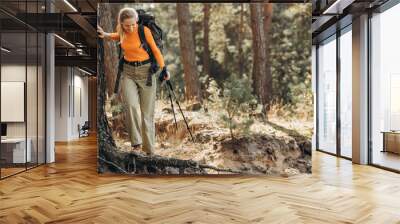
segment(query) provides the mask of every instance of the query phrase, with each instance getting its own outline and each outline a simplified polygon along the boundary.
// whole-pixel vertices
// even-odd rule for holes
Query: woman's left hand
[[[169,80],[170,79],[170,75],[168,71],[166,71],[166,75],[164,76],[164,80]]]
[[[166,68],[167,67],[164,67],[161,72],[161,74],[162,80],[159,81],[168,80],[170,79],[170,75]]]

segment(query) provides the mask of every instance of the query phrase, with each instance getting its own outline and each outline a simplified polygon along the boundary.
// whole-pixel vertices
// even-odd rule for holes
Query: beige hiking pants
[[[155,132],[154,113],[156,94],[156,80],[155,75],[152,75],[152,86],[146,86],[146,81],[150,66],[150,63],[137,67],[125,64],[123,69],[122,80],[122,89],[127,108],[127,126],[132,146],[142,144],[142,149],[149,154],[153,154],[153,150],[155,141]]]

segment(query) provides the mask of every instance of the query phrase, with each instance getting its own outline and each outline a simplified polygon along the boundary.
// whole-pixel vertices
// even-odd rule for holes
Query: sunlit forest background
[[[190,4],[184,3],[176,4],[136,3],[134,4],[100,4],[99,12],[100,24],[106,32],[115,31],[117,14],[122,7],[129,7],[145,10],[156,17],[156,22],[165,32],[164,48],[162,52],[171,77],[175,92],[181,104],[195,138],[195,143],[191,142],[181,115],[175,106],[175,111],[171,110],[170,102],[164,85],[159,86],[156,114],[157,144],[156,154],[162,157],[190,160],[220,168],[232,169],[242,173],[260,174],[280,174],[307,173],[311,172],[311,139],[313,127],[313,98],[311,84],[311,4],[234,3],[230,4],[202,3]],[[120,105],[111,105],[107,100],[106,105],[107,118],[113,131],[113,136],[120,151],[129,151],[129,142],[124,122],[125,116],[124,99],[119,95]],[[117,67],[117,51],[115,42],[107,42],[104,48],[106,89],[108,98],[112,95]],[[173,111],[176,115],[178,120],[178,131],[174,126]],[[165,173],[176,173],[172,168]]]

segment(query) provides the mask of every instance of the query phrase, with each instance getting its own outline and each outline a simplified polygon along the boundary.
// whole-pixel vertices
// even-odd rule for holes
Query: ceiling
[[[48,1],[47,7],[44,0],[1,0],[0,7],[0,17],[2,33],[2,45],[12,51],[7,53],[2,50],[2,55],[6,55],[2,60],[6,58],[10,62],[18,63],[18,61],[25,62],[26,55],[29,60],[35,57],[37,49],[35,44],[29,42],[36,41],[31,40],[37,33],[52,32],[56,33],[55,43],[56,65],[65,65],[82,67],[95,73],[97,67],[96,62],[97,55],[96,48],[96,14],[97,0],[54,0]],[[25,44],[26,38],[29,45]],[[47,13],[51,9],[52,13]],[[34,35],[29,32],[36,33]],[[25,45],[27,47],[25,52]]]
[[[313,44],[316,44],[335,33],[337,31],[352,23],[352,18],[364,13],[374,10],[389,0],[313,0],[312,23],[312,30]]]

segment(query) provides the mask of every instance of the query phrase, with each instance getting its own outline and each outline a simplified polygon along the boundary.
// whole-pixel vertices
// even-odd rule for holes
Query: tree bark
[[[203,24],[204,33],[203,42],[203,73],[209,75],[210,73],[210,59],[209,40],[209,29],[210,9],[210,3],[204,3],[203,11],[204,15]]]
[[[116,45],[111,41],[105,41],[104,44],[104,50],[107,52],[117,52],[114,54],[108,54],[104,55],[104,60],[107,66],[105,66],[106,82],[107,84],[106,89],[108,96],[111,96],[116,78],[117,71],[118,57]],[[114,32],[116,26],[115,22],[116,22],[115,16],[118,15],[119,7],[110,7],[110,4],[100,4],[99,12],[102,14],[99,17],[99,25],[107,32]]]
[[[237,45],[238,53],[238,68],[239,76],[243,76],[244,64],[243,51],[242,44],[243,46],[244,22],[244,5],[242,2],[240,5],[241,10],[240,11],[240,21],[239,25],[238,42],[238,47]]]
[[[181,56],[183,65],[185,86],[185,100],[201,102],[200,85],[197,69],[195,54],[195,48],[194,41],[192,35],[192,28],[191,24],[189,7],[188,3],[177,3],[177,12],[179,35],[180,44],[181,52]]]
[[[264,84],[266,72],[266,41],[264,27],[263,12],[263,8],[261,3],[251,3],[250,6],[251,20],[251,24],[253,47],[253,67],[252,74],[253,86],[253,90],[255,94],[258,98],[261,103],[265,102],[264,95]]]
[[[265,3],[264,6],[264,28],[266,48],[266,62],[265,60],[266,68],[265,79],[264,79],[262,92],[263,98],[262,96],[263,101],[262,104],[264,105],[264,109],[268,112],[270,110],[272,97],[272,81],[271,66],[270,54],[271,38],[271,34],[270,32],[272,24],[273,5],[270,3]]]

